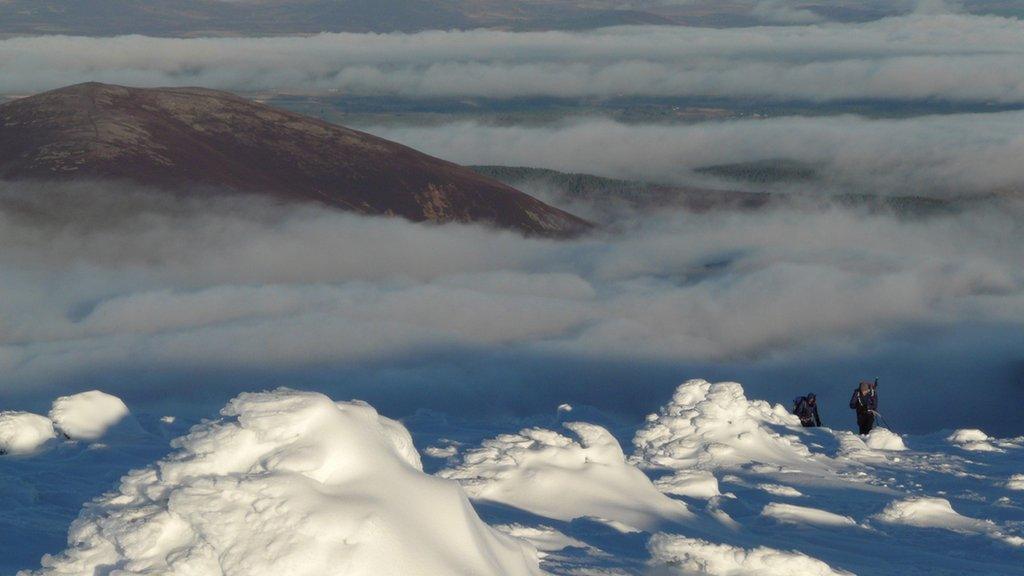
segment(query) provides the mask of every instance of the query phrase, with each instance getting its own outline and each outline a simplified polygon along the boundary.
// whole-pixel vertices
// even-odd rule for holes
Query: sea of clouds
[[[1017,349],[1010,334],[1024,325],[1024,277],[1021,272],[1022,206],[1011,201],[929,218],[907,219],[843,209],[778,209],[755,213],[666,214],[572,241],[531,239],[479,227],[424,225],[303,208],[262,205],[248,198],[182,202],[167,210],[168,198],[98,183],[51,187],[4,184],[0,204],[0,380],[8,402],[50,388],[110,380],[112,388],[144,395],[167,389],[184,396],[219,384],[194,374],[280,372],[302,384],[302,371],[322,368],[335,375],[362,367],[391,394],[426,393],[452,379],[477,390],[540,384],[572,365],[579,376],[607,362],[634,367],[624,381],[601,380],[590,394],[615,384],[626,390],[657,367],[707,365],[742,371],[743,367],[887,353],[889,340],[901,341],[903,362],[918,362],[942,341],[953,351],[942,360],[1005,369]],[[991,360],[977,361],[977,328],[993,340],[985,349]],[[152,373],[177,375],[152,385],[144,380]],[[586,378],[580,377],[575,394],[587,401]],[[523,410],[546,410],[547,394]],[[249,382],[229,377],[223,393]],[[865,371],[887,365],[876,359],[861,366]],[[1012,379],[1005,374],[990,385],[1006,385]],[[839,397],[850,383],[834,381]],[[931,379],[930,366],[922,366],[920,378]],[[920,340],[906,338],[906,331],[923,333]],[[64,194],[65,202],[50,203],[55,194]],[[948,372],[941,385],[956,385]]]
[[[291,91],[415,97],[521,97],[705,96],[830,102],[854,99],[938,100],[1016,104],[1024,103],[1024,73],[1019,65],[1024,49],[1024,24],[1020,19],[960,14],[932,14],[925,11],[863,23],[822,23],[810,25],[719,29],[657,26],[612,28],[577,32],[429,31],[410,34],[322,34],[300,37],[174,39],[133,36],[102,38],[56,36],[14,37],[0,40],[0,94],[28,93],[92,80],[141,86],[194,85],[238,91]]]

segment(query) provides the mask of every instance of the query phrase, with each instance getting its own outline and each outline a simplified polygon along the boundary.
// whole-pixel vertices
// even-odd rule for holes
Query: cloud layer
[[[582,119],[544,126],[498,126],[475,123],[463,123],[434,126],[368,126],[369,131],[460,163],[542,167],[563,171],[677,184],[692,183],[735,186],[739,184],[708,181],[692,171],[696,168],[710,165],[784,159],[799,161],[817,169],[821,179],[786,191],[829,192],[934,196],[960,196],[1024,189],[1024,168],[1019,160],[1024,154],[1024,139],[1019,128],[1024,122],[1024,112],[930,116],[899,120],[870,120],[853,116],[799,118],[791,117],[758,121],[734,121],[681,125],[635,125],[600,119]]]
[[[1024,104],[1024,72],[1019,65],[1024,49],[1024,22],[1017,19],[960,15],[913,14],[866,23],[724,29],[669,27],[626,27],[575,33],[567,32],[432,31],[413,34],[322,34],[306,37],[190,39],[162,39],[137,36],[102,38],[48,36],[0,39],[0,93],[28,93],[89,80],[144,86],[195,85],[239,91],[337,91],[348,94],[466,97],[557,96],[561,97],[658,96],[717,96],[828,101],[850,99],[928,99]]]
[[[141,211],[107,227],[45,226],[5,213],[0,238],[5,249],[0,259],[0,379],[8,386],[94,370],[143,366],[282,367],[385,360],[428,350],[516,349],[525,353],[650,361],[725,361],[792,353],[821,345],[845,347],[906,327],[953,326],[962,323],[1024,324],[1024,278],[1020,273],[1021,206],[910,222],[840,210],[751,214],[679,215],[656,219],[618,235],[567,242],[532,240],[472,227],[415,225],[404,222],[300,210],[269,218],[228,202],[171,217]],[[91,190],[97,212],[127,190]],[[6,195],[40,196],[38,189],[6,186]]]

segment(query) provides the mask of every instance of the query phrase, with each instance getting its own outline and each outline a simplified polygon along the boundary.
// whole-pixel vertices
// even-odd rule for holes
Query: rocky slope
[[[501,183],[459,166],[368,134],[277,109],[222,92],[196,88],[136,89],[90,82],[0,104],[0,180],[119,180],[189,194],[258,193],[282,201],[314,201],[339,209],[374,215],[397,215],[413,221],[485,223],[534,235],[564,237],[589,229],[587,222]]]

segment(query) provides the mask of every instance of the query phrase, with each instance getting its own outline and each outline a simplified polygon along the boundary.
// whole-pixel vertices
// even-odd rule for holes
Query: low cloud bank
[[[811,350],[851,352],[900,331],[987,326],[1018,327],[1024,324],[1024,279],[1019,268],[1022,213],[1018,203],[913,221],[843,210],[669,215],[644,221],[631,230],[569,242],[534,240],[474,227],[421,225],[298,208],[268,217],[249,200],[239,206],[227,201],[170,214],[140,211],[97,226],[42,224],[35,215],[0,213],[0,267],[0,381],[9,393],[73,376],[119,369],[190,370],[202,368],[295,370],[315,366],[378,362],[434,351],[456,364],[460,355],[502,350],[508,353],[641,363],[690,362],[733,363],[806,354]],[[146,198],[145,194],[97,185],[76,187],[77,194],[94,200],[72,211],[99,210],[123,197]],[[43,198],[38,187],[5,185],[5,197]],[[989,350],[1013,348],[1009,342],[992,342]]]
[[[418,97],[523,97],[703,96],[828,101],[855,99],[938,100],[1024,104],[1024,72],[1018,64],[1024,51],[1024,24],[1019,19],[923,12],[865,23],[723,29],[676,27],[624,27],[582,32],[431,31],[412,34],[322,34],[306,37],[169,39],[134,36],[103,38],[53,36],[0,39],[0,93],[29,93],[89,80],[144,86],[194,85],[238,91],[337,91],[348,94]],[[807,13],[775,3],[764,3],[765,10],[798,15]]]
[[[930,116],[898,120],[871,120],[854,116],[822,117],[790,117],[758,121],[733,121],[683,125],[628,124],[604,119],[579,119],[548,126],[497,126],[471,122],[428,126],[372,126],[365,129],[385,137],[460,163],[540,167],[564,171],[675,184],[701,184],[719,187],[744,187],[744,182],[716,180],[693,171],[701,167],[780,160],[795,161],[816,173],[812,180],[787,183],[777,191],[819,194],[823,192],[944,197],[1024,190],[1024,140],[1018,128],[1024,121],[1024,112]],[[754,189],[763,190],[766,185],[758,184]]]

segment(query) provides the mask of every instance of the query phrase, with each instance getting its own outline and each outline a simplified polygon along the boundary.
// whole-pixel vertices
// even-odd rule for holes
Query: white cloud
[[[366,128],[371,132],[460,163],[529,166],[623,178],[672,183],[702,183],[691,170],[703,166],[784,158],[804,162],[818,168],[823,178],[808,185],[808,192],[878,193],[896,195],[959,196],[1024,188],[1024,167],[1019,160],[1024,154],[1024,138],[1018,128],[1024,120],[1024,112],[927,116],[901,120],[872,120],[851,116],[825,117],[790,117],[758,121],[731,121],[682,125],[635,125],[600,119],[571,120],[555,126],[496,126],[468,122],[435,126],[382,126]]]
[[[571,242],[532,240],[471,227],[436,226],[301,210],[268,221],[229,204],[197,214],[128,216],[106,229],[42,229],[53,241],[37,242],[40,225],[7,218],[0,227],[0,267],[0,376],[7,384],[45,380],[96,369],[139,366],[281,367],[378,360],[431,349],[512,350],[583,357],[649,360],[727,360],[800,350],[810,346],[861,342],[905,326],[948,326],[964,323],[1024,324],[1024,280],[1020,272],[1021,207],[907,221],[838,210],[811,212],[781,210],[755,214],[682,215],[646,221],[634,231]],[[7,193],[35,194],[36,189],[13,190]]]
[[[339,91],[351,94],[389,94],[405,96],[616,96],[620,95],[757,97],[824,101],[854,98],[936,99],[1024,103],[1024,73],[1018,65],[1024,51],[1024,23],[1017,19],[928,13],[889,18],[867,23],[721,29],[674,27],[630,27],[581,32],[432,31],[413,34],[322,34],[306,37],[172,39],[135,36],[96,38],[49,36],[0,39],[0,93],[26,93],[88,80],[146,86],[195,85],[241,91]],[[812,14],[770,1],[761,6],[790,20]]]

